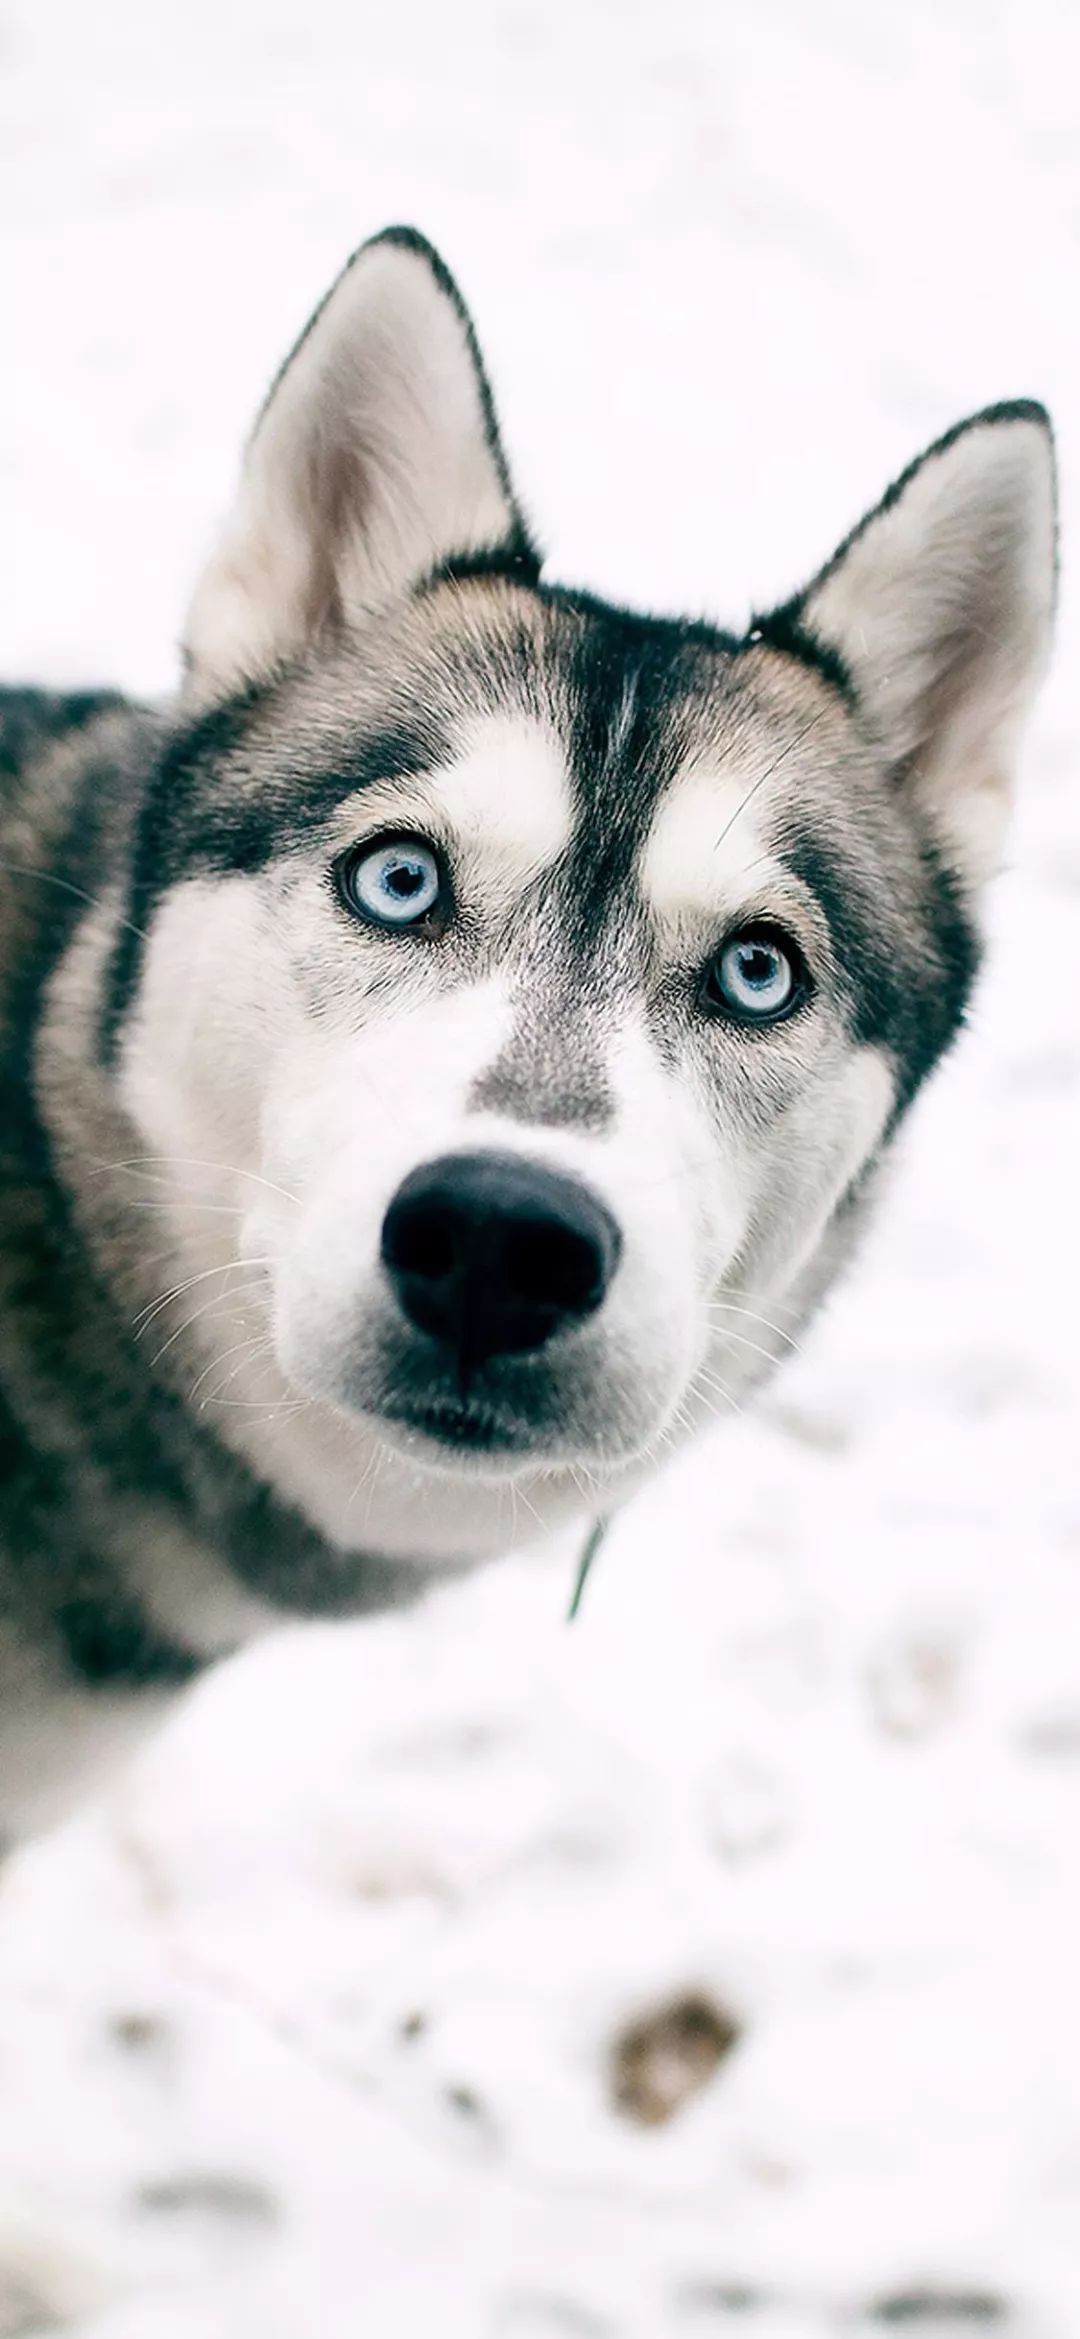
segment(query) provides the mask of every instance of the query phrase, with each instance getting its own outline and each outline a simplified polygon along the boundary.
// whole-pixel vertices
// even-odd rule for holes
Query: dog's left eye
[[[792,1013],[808,993],[809,977],[802,954],[790,937],[778,928],[763,923],[751,925],[732,935],[706,969],[700,995],[703,1008],[743,1024],[774,1022]]]
[[[392,929],[423,926],[431,931],[443,908],[446,889],[442,865],[434,849],[420,838],[399,834],[357,847],[337,865],[338,888],[346,907],[370,924]]]

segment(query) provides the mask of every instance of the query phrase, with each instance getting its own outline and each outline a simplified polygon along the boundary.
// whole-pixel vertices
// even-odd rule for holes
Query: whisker
[[[92,894],[78,885],[52,872],[18,864],[3,858],[0,862],[0,869],[4,874],[31,879],[64,891],[95,909],[107,907],[104,896]],[[125,916],[117,914],[116,922],[145,942],[149,940],[146,931]]]
[[[244,1367],[243,1357],[218,1388],[205,1401],[228,1406],[233,1409],[264,1409],[273,1405],[284,1417],[307,1409],[314,1401],[308,1396],[294,1396],[268,1397],[264,1399],[229,1399],[227,1393]],[[276,1362],[272,1336],[268,1335],[261,1337],[257,1333],[252,1342],[239,1344],[242,1348],[255,1344],[255,1355],[249,1360],[254,1369],[265,1363],[272,1364]],[[235,1351],[227,1350],[220,1361],[224,1362]]]
[[[704,1393],[704,1389],[700,1390],[701,1404],[706,1412],[706,1420],[713,1422],[721,1422],[728,1419],[726,1413],[720,1413],[720,1406],[714,1406]]]
[[[543,1523],[537,1511],[529,1498],[520,1487],[515,1487],[516,1495],[539,1528],[543,1531]]]
[[[359,1495],[368,1482],[379,1458],[379,1449],[374,1447],[351,1492],[345,1507],[344,1518],[347,1519],[352,1508]]]
[[[727,1301],[713,1301],[706,1304],[709,1314],[738,1315],[772,1332],[792,1349],[799,1351],[801,1345],[789,1332],[756,1309]]]
[[[294,1205],[299,1205],[300,1197],[264,1175],[237,1165],[200,1157],[165,1154],[149,1154],[99,1164],[90,1174],[100,1176],[116,1171],[148,1172],[155,1167],[195,1167],[209,1170],[223,1176],[244,1177],[282,1197]]]
[[[805,1311],[806,1301],[788,1300],[773,1292],[757,1293],[752,1289],[740,1289],[740,1302],[714,1301],[707,1304],[718,1306],[729,1306],[733,1308],[745,1302],[753,1303],[759,1298],[777,1311],[800,1315]],[[769,1319],[761,1318],[763,1322]]]
[[[378,1480],[383,1468],[386,1457],[386,1449],[377,1445],[374,1454],[374,1469],[368,1473],[368,1496],[364,1519],[364,1529],[365,1535],[370,1523],[372,1505]]]
[[[710,1389],[723,1398],[729,1407],[741,1416],[744,1410],[732,1393],[719,1378],[700,1367],[691,1384],[691,1393]]]
[[[156,1315],[172,1301],[216,1275],[250,1268],[255,1269],[272,1264],[269,1255],[249,1260],[232,1259],[205,1269],[183,1280],[155,1298],[139,1311],[131,1321],[139,1338]]]
[[[188,1402],[193,1403],[199,1390],[211,1374],[233,1356],[261,1344],[265,1353],[272,1347],[263,1326],[209,1361],[200,1372],[188,1393]],[[235,1372],[221,1386],[220,1390],[208,1392],[203,1405],[214,1401],[215,1396],[220,1397],[235,1377]]]
[[[722,1325],[715,1328],[715,1337],[740,1346],[752,1352],[773,1364],[780,1362],[774,1351],[753,1340],[746,1335],[734,1330],[726,1329]]]
[[[704,1392],[699,1392],[701,1405],[706,1419],[710,1424],[725,1421],[727,1417],[721,1410],[719,1406],[712,1402]]]
[[[735,809],[714,843],[714,851],[718,851],[732,828],[764,784],[773,776],[821,723],[826,711],[822,708],[788,741],[774,759],[759,776]]]
[[[178,1208],[185,1210],[241,1218],[247,1215],[243,1207],[210,1202],[200,1202],[184,1196],[171,1195],[168,1199],[154,1200],[143,1198],[133,1198],[126,1201],[125,1208],[132,1211],[153,1211],[162,1212]]]
[[[227,1291],[215,1294],[199,1308],[192,1312],[172,1333],[150,1360],[151,1368],[155,1367],[181,1336],[214,1309],[219,1309],[237,1296]]]
[[[295,1418],[310,1408],[313,1402],[310,1398],[277,1401],[273,1399],[259,1400],[230,1399],[223,1397],[212,1400],[220,1409],[256,1411],[266,1414],[275,1421]]]

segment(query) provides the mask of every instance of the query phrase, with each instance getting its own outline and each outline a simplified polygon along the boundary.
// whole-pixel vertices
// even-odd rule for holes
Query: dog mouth
[[[441,1449],[447,1455],[506,1457],[531,1455],[538,1449],[535,1434],[505,1411],[478,1399],[446,1396],[385,1403],[379,1407],[379,1421],[406,1435],[410,1443],[417,1439]]]

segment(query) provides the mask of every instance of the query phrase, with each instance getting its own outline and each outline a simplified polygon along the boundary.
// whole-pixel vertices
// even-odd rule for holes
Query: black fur
[[[824,642],[802,622],[804,596],[800,595],[770,612],[754,617],[747,642],[762,642],[771,649],[798,662],[819,675],[852,707],[856,702],[856,693],[852,679],[842,658],[832,646]]]
[[[788,867],[812,890],[824,913],[849,1001],[852,1033],[861,1044],[886,1050],[896,1067],[896,1100],[892,1128],[962,1025],[979,965],[980,948],[973,922],[955,881],[929,840],[920,840],[913,863],[911,916],[898,920],[895,902],[835,836],[827,841],[793,824],[783,850]]]
[[[89,1690],[120,1686],[130,1689],[183,1688],[202,1670],[200,1658],[160,1635],[149,1623],[145,1613],[117,1587],[96,1581],[92,1593],[60,1601],[55,1610],[54,1624],[73,1676]]]

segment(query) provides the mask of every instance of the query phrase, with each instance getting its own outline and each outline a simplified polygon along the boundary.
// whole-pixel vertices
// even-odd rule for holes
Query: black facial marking
[[[720,687],[735,645],[705,625],[644,617],[565,590],[541,588],[537,597],[568,622],[551,630],[549,651],[558,703],[566,709],[564,743],[576,818],[566,851],[541,882],[543,948],[536,951],[513,1035],[496,1064],[478,1082],[469,1103],[529,1122],[599,1131],[610,1125],[615,1109],[603,1062],[613,1014],[624,1010],[644,978],[646,922],[637,882],[637,865],[661,796],[680,766],[695,700]]]
[[[448,761],[449,740],[430,715],[418,714],[413,722],[398,721],[370,733],[359,732],[328,770],[299,748],[294,760],[247,786],[222,770],[223,760],[240,757],[253,716],[273,713],[274,686],[254,686],[175,734],[165,747],[146,788],[136,838],[131,885],[106,990],[102,1034],[103,1051],[110,1056],[139,983],[146,930],[158,900],[169,885],[201,872],[252,874],[265,867],[271,858],[320,828],[343,798],[383,780],[416,775]]]
[[[128,1688],[176,1688],[189,1684],[203,1668],[201,1659],[162,1636],[135,1603],[114,1590],[109,1596],[70,1598],[56,1609],[54,1623],[72,1673],[83,1686],[94,1689],[122,1685]]]
[[[720,691],[734,645],[706,627],[640,617],[569,595],[566,605],[585,619],[565,652],[565,696],[569,711],[569,768],[579,818],[559,875],[558,896],[563,932],[578,965],[594,965],[601,940],[625,939],[640,908],[634,874],[660,799],[679,768],[702,697]]]
[[[848,700],[851,686],[838,661],[800,630],[796,603],[762,620],[743,641],[703,624],[643,616],[564,588],[521,585],[520,609],[538,601],[550,619],[540,638],[526,619],[464,643],[457,682],[480,708],[514,705],[542,714],[559,705],[575,815],[573,834],[558,864],[543,877],[545,953],[511,1041],[477,1085],[473,1105],[525,1120],[599,1129],[613,1112],[603,1069],[605,1010],[644,980],[645,929],[635,872],[657,808],[700,724],[702,709],[737,687],[741,652],[759,643],[808,665]],[[285,720],[280,747],[274,736],[275,684],[241,694],[168,740],[143,798],[125,927],[114,954],[103,1028],[112,1043],[138,985],[142,945],[132,927],[145,928],[161,891],[183,875],[203,870],[253,872],[325,823],[342,796],[380,779],[429,771],[453,760],[453,727],[446,699],[417,697],[416,712],[357,735],[329,770],[310,740],[289,751]],[[860,1041],[887,1048],[897,1066],[900,1111],[958,1028],[977,965],[978,947],[958,889],[929,842],[915,834],[905,855],[908,913],[894,917],[888,874],[839,846],[835,849],[807,821],[782,845],[793,871],[815,892],[829,924]],[[461,564],[454,582],[463,595],[507,568],[500,554]]]
[[[386,779],[416,775],[449,760],[449,744],[432,720],[418,713],[414,722],[399,721],[368,734],[360,730],[328,771],[301,754],[260,778],[258,786],[220,785],[218,762],[223,750],[241,742],[251,708],[249,699],[217,711],[173,743],[159,766],[140,836],[140,861],[136,876],[136,912],[138,923],[160,884],[200,870],[251,873],[322,826],[343,798]]]
[[[961,1025],[979,965],[980,943],[956,882],[928,840],[921,841],[906,877],[907,900],[899,906],[883,872],[868,873],[838,841],[828,844],[805,829],[787,839],[782,848],[786,863],[815,896],[828,924],[840,972],[850,997],[854,1035],[861,1044],[885,1048],[897,1066],[897,1119]]]
[[[465,583],[482,579],[499,579],[526,586],[536,586],[541,579],[542,557],[531,542],[514,540],[488,551],[457,555],[439,564],[416,590],[423,593],[445,583]]]
[[[840,654],[801,622],[805,595],[800,596],[753,620],[748,640],[760,642],[783,655],[792,658],[821,677],[852,707],[857,703],[857,694],[852,679]]]

